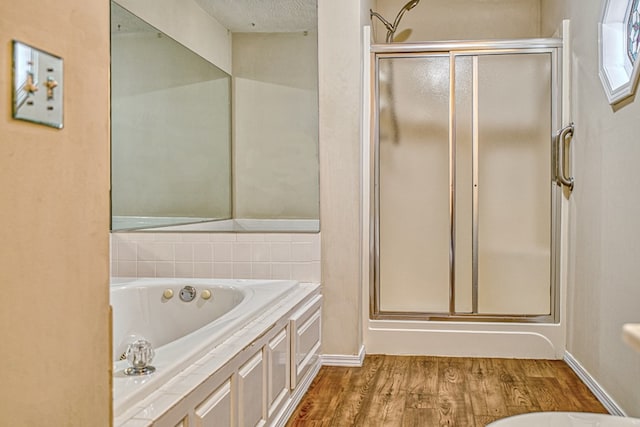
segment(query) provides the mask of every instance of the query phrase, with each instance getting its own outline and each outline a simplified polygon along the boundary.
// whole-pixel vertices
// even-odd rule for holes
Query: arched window
[[[600,77],[610,104],[614,104],[632,95],[635,91],[640,65],[640,61],[635,61],[638,57],[640,49],[640,0],[604,0],[602,15],[599,27],[599,55]]]

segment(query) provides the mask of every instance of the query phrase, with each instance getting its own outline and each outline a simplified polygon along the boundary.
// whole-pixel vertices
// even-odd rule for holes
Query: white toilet
[[[506,418],[496,421],[487,425],[487,427],[588,427],[617,427],[640,426],[640,419],[601,414],[572,412],[539,412],[519,415]]]

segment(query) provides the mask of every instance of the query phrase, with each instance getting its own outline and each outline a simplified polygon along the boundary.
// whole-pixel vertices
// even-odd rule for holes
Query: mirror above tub
[[[214,65],[113,2],[111,8],[111,83],[112,105],[111,112],[112,134],[112,230],[118,230],[231,218],[231,77]]]
[[[179,8],[162,7],[158,3],[121,0],[111,5],[112,93],[112,231],[154,231],[319,232],[317,35],[316,1],[183,0]],[[216,59],[202,53],[203,39],[215,46]],[[191,28],[171,23],[194,23]],[[221,38],[210,43],[212,34]],[[209,31],[207,25],[222,28]]]

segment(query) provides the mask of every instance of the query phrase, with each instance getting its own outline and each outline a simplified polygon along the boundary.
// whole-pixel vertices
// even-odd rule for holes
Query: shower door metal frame
[[[560,273],[559,275],[561,204],[562,190],[557,175],[558,148],[555,143],[555,131],[561,127],[562,61],[562,39],[541,39],[502,40],[487,42],[472,41],[466,42],[440,42],[413,44],[383,44],[371,46],[371,90],[374,95],[372,105],[372,149],[373,157],[371,197],[373,204],[370,221],[373,236],[370,251],[373,268],[373,277],[370,284],[370,318],[386,320],[470,321],[487,322],[550,323],[559,322]],[[478,190],[476,185],[473,190],[472,263],[472,312],[455,312],[455,289],[456,193],[456,159],[455,62],[457,57],[471,57],[473,62],[473,106],[472,110],[473,132],[472,142],[473,158],[473,182],[478,183],[478,56],[507,54],[549,54],[551,73],[551,109],[549,141],[550,171],[549,181],[551,202],[550,243],[550,315],[494,314],[478,314]],[[381,311],[380,306],[380,202],[379,113],[380,109],[379,60],[390,58],[415,58],[432,56],[449,57],[449,200],[449,312],[417,312]]]

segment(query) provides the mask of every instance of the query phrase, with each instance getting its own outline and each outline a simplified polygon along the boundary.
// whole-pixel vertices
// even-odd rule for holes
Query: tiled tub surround
[[[138,385],[145,387],[145,382],[154,382],[154,375],[166,368],[160,359],[157,372],[150,376],[133,379],[122,375],[122,367],[117,364],[114,373],[114,426],[123,427],[197,425],[259,425],[280,426],[284,424],[315,376],[320,366],[319,354],[321,321],[320,316],[321,304],[320,285],[311,283],[289,284],[277,282],[274,289],[279,296],[272,302],[238,323],[236,331],[219,341],[199,343],[200,353],[193,361],[184,355],[178,356],[184,361],[176,372],[150,386],[143,395],[137,395],[125,404],[119,400],[123,390],[134,388]],[[196,287],[215,280],[191,279]],[[283,297],[281,293],[284,284],[287,289]],[[189,346],[185,346],[184,353],[189,354]],[[150,282],[146,279],[139,282]]]
[[[276,279],[320,282],[320,233],[214,233],[120,232],[111,234],[111,269],[112,277],[158,277]]]

